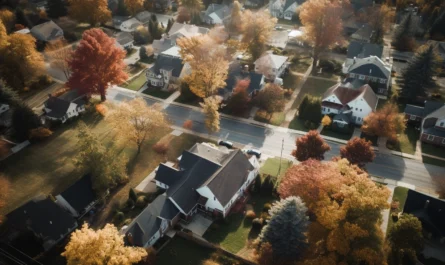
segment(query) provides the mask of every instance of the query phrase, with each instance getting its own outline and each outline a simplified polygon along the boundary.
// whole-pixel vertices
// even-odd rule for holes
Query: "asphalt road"
[[[284,139],[283,158],[294,159],[290,154],[295,147],[295,139],[303,135],[291,132],[286,128],[279,128],[273,129],[256,125],[233,119],[221,117],[220,132],[212,135],[214,136],[244,145],[248,145],[261,150],[264,154],[274,156],[280,156],[283,138]],[[424,164],[419,161],[396,156],[377,153],[375,161],[367,165],[367,170],[372,175],[403,182],[411,184],[423,189],[434,190],[434,185],[431,177],[445,177],[445,169],[434,165]],[[202,134],[208,134],[203,122],[204,118],[203,114],[198,110],[191,108],[170,104],[164,108],[172,124],[181,127],[185,120],[193,120],[193,131]],[[117,101],[129,100],[135,97],[134,93],[130,91],[124,91],[113,89],[109,89],[108,98]],[[339,151],[341,144],[333,142],[328,142],[331,147],[331,151],[327,153],[326,160],[339,155]],[[148,104],[163,103],[148,97],[144,97]]]

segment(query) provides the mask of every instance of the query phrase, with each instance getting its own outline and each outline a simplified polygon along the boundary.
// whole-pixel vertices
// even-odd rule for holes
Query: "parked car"
[[[257,157],[259,159],[261,156],[261,152],[259,150],[255,149],[243,149],[242,151],[247,154],[249,155],[253,155]]]
[[[218,145],[223,146],[224,146],[230,149],[233,148],[233,143],[228,141],[223,140],[219,140],[218,143]]]

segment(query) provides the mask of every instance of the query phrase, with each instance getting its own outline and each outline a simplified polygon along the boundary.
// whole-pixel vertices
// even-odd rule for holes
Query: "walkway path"
[[[384,236],[386,236],[386,234],[388,223],[390,216],[390,208],[389,208],[382,211],[382,221],[381,228]],[[391,193],[388,199],[388,203],[391,204],[395,187],[397,186],[389,184],[387,186]]]
[[[351,137],[351,139],[356,138],[354,137],[359,137],[360,139],[361,133],[361,129],[356,127],[355,129],[354,127],[354,131]]]

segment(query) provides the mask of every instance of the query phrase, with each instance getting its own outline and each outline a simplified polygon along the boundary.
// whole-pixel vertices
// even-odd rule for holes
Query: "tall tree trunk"
[[[103,102],[106,100],[106,93],[105,89],[101,88],[100,93],[102,103]]]
[[[140,144],[138,144],[137,148],[138,146],[137,155],[139,155],[141,151],[142,143]]]

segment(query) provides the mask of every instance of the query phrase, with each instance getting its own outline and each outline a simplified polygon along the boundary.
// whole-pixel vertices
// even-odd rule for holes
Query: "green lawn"
[[[223,248],[233,253],[236,253],[246,246],[249,240],[253,240],[259,235],[255,232],[251,231],[251,220],[244,217],[243,213],[233,213],[227,217],[225,222],[218,222],[219,227],[214,229],[210,228],[203,236],[204,238],[213,243],[218,244]],[[276,197],[254,194],[247,203],[252,205],[257,216],[261,215],[264,203],[270,203],[276,200]]]
[[[285,119],[285,113],[283,112],[276,112],[272,114],[272,117],[269,117],[270,115],[264,111],[262,110],[258,110],[254,117],[254,120],[265,123],[271,124],[277,126],[281,125],[281,124]]]
[[[416,143],[419,138],[419,132],[412,126],[408,125],[405,131],[397,137],[398,141],[399,142],[393,143],[387,143],[387,147],[392,150],[398,151],[409,154],[414,155],[416,150]]]
[[[314,96],[322,96],[327,90],[327,89],[338,83],[336,81],[332,81],[320,79],[313,78],[309,77],[306,81],[302,88],[302,92],[310,94]]]
[[[138,91],[147,81],[144,71],[142,73],[128,81],[122,85],[123,87],[136,91]]]
[[[395,210],[391,210],[388,222],[387,233],[389,232],[389,231],[392,227],[393,223],[394,223],[392,218],[391,215],[392,212],[399,212],[403,210],[407,195],[409,189],[404,187],[396,187],[394,190],[393,198],[392,201],[398,201],[399,203],[399,208]]]
[[[156,258],[156,265],[170,265],[175,264],[194,265],[198,265],[207,259],[209,259],[213,251],[213,250],[197,245],[197,244],[182,238],[176,235],[161,251]]]
[[[321,135],[322,135],[326,136],[340,139],[345,140],[350,140],[353,134],[353,131],[352,131],[348,133],[345,132],[345,133],[335,131],[325,128],[323,128],[322,132],[321,130]]]
[[[304,131],[306,132],[310,130],[305,126],[304,125],[304,121],[298,118],[298,116],[295,116],[293,120],[290,122],[289,127],[291,129],[302,131]]]
[[[423,143],[422,144],[422,153],[436,156],[440,157],[445,158],[445,148],[443,147],[436,146],[431,144]]]
[[[423,163],[435,165],[436,166],[445,167],[445,162],[441,160],[436,159],[424,156],[422,156],[422,159]]]
[[[277,176],[280,164],[280,159],[279,157],[276,157],[272,158],[268,158],[263,165],[260,170],[260,174],[265,175]],[[292,161],[285,159],[281,159],[281,171],[280,176],[284,175],[288,168],[292,166]]]
[[[143,93],[149,95],[163,99],[165,99],[169,97],[173,92],[162,91],[161,89],[157,88],[147,88],[147,89],[143,91]]]
[[[301,78],[301,76],[296,75],[294,72],[290,71],[289,72],[283,79],[283,87],[284,89],[288,89],[295,90],[298,85],[299,85]]]
[[[297,57],[293,59],[292,58],[292,62],[289,67],[290,70],[293,71],[300,73],[305,73],[311,64],[312,61],[311,58],[305,58]]]

